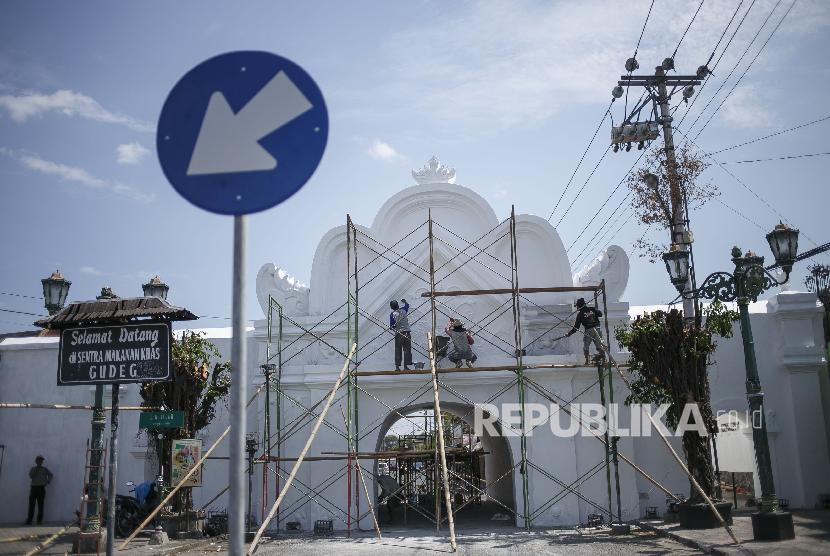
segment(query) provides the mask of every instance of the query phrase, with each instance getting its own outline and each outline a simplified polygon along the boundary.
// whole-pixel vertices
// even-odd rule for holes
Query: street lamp
[[[146,283],[142,285],[143,293],[144,297],[157,297],[166,301],[169,288],[169,286],[162,281],[157,274]]]
[[[45,307],[51,316],[55,314],[63,308],[71,285],[71,281],[66,280],[57,269],[56,271],[47,278],[41,279],[45,303]]]
[[[749,302],[755,301],[762,292],[788,281],[797,252],[799,230],[780,224],[766,236],[777,263],[785,272],[784,280],[780,282],[763,267],[764,258],[749,251],[745,254],[737,247],[732,248],[733,273],[716,272],[708,276],[697,290],[684,291],[689,272],[689,253],[675,245],[662,256],[671,280],[684,299],[694,298],[715,299],[723,302],[738,301],[746,370],[746,386],[749,409],[752,415],[760,415],[760,427],[753,426],[753,439],[762,497],[760,511],[752,514],[753,534],[755,540],[781,540],[794,538],[792,514],[779,510],[773,479],[763,403],[764,395],[761,388],[748,309]]]
[[[247,433],[245,444],[248,455],[248,472],[249,476],[248,501],[248,525],[249,529],[253,527],[254,521],[252,510],[252,493],[254,468],[253,464],[254,460],[254,456],[259,447],[259,442],[256,433]]]
[[[796,258],[798,247],[798,239],[799,231],[781,223],[775,226],[774,230],[766,235],[767,240],[777,264],[789,275]]]

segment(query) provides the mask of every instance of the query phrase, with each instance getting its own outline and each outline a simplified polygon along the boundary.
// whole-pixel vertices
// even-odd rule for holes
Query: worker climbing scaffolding
[[[587,305],[583,297],[576,300],[577,314],[574,327],[565,335],[569,337],[578,331],[580,326],[584,327],[583,340],[583,351],[585,359],[585,365],[590,365],[590,344],[594,342],[598,355],[605,356],[599,318],[604,315],[598,308]]]

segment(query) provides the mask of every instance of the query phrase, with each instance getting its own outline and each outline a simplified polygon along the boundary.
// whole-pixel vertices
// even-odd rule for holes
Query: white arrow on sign
[[[278,161],[259,144],[259,140],[311,109],[313,105],[308,100],[284,72],[280,71],[235,115],[222,92],[216,91],[211,96],[187,170],[187,175],[198,175],[240,172],[275,169]]]

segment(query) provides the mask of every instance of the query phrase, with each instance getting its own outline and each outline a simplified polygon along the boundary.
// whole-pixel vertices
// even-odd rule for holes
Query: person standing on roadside
[[[31,525],[34,514],[34,508],[36,502],[38,507],[37,524],[41,524],[43,520],[45,495],[46,487],[51,481],[53,476],[50,470],[43,465],[45,460],[43,456],[38,455],[35,460],[35,465],[30,469],[29,474],[31,481],[28,510],[27,525]]]

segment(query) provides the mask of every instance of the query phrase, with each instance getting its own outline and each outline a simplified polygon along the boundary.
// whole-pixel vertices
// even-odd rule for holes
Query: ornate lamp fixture
[[[54,315],[63,308],[71,285],[71,281],[66,280],[57,269],[56,271],[47,278],[41,280],[43,288],[43,294],[45,302],[45,307],[50,315]]]
[[[830,266],[818,264],[814,264],[809,266],[810,275],[806,277],[805,284],[809,291],[816,293],[819,300],[824,304],[825,308],[830,309]]]
[[[787,275],[791,272],[798,250],[798,242],[799,230],[790,227],[780,222],[766,237],[777,264],[780,265]]]
[[[158,275],[156,275],[145,284],[142,285],[143,293],[144,297],[158,297],[166,301],[169,289],[169,286],[162,281]]]
[[[681,249],[678,244],[672,244],[671,249],[662,255],[664,261],[672,283],[681,294],[683,293],[689,276],[689,267],[690,255],[689,251]]]

